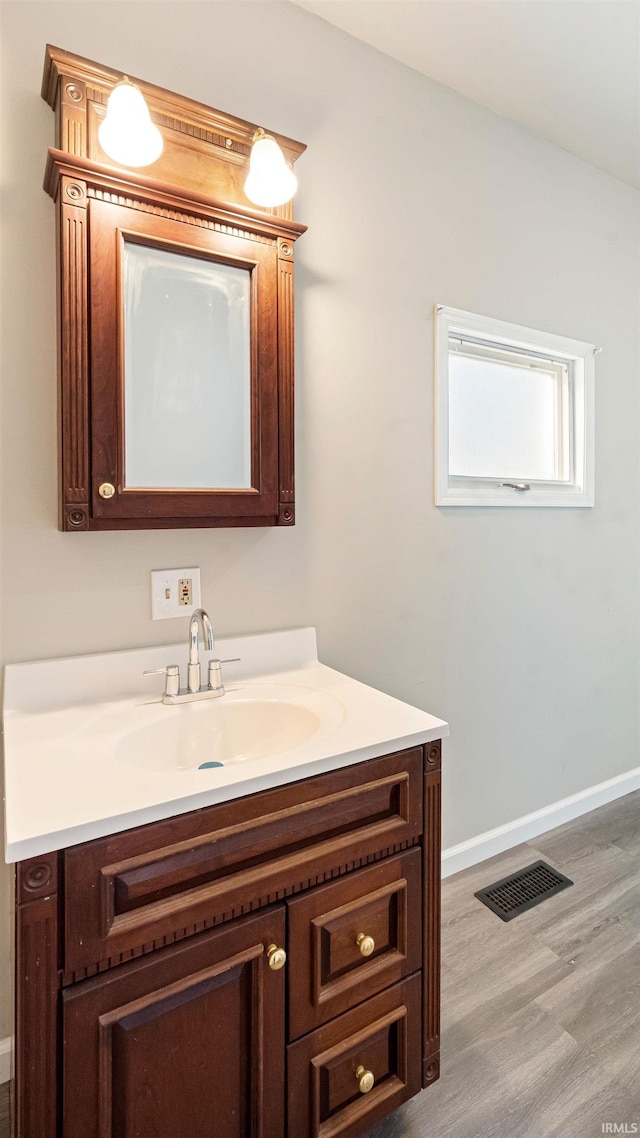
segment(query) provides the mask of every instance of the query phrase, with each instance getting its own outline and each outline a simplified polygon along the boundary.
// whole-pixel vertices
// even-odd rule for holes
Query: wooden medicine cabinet
[[[101,149],[97,134],[109,95],[123,74],[48,45],[41,93],[56,115],[56,146],[49,151],[44,187],[56,203],[59,330],[59,525],[62,530],[92,530],[292,525],[294,521],[293,249],[305,227],[293,220],[291,203],[270,210],[252,206],[243,190],[255,126],[135,78],[165,143],[159,159],[142,171],[116,165]],[[290,165],[304,151],[304,145],[278,135],[277,141]]]

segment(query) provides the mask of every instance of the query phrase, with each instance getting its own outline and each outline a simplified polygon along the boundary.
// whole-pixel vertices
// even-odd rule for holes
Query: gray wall
[[[204,603],[219,634],[316,624],[322,660],[450,720],[452,733],[445,750],[445,843],[447,847],[638,765],[638,196],[633,190],[370,49],[293,6],[277,2],[20,2],[3,4],[3,203],[2,472],[3,477],[2,662],[164,642],[187,634],[184,622],[150,622],[149,569],[181,564],[201,566]],[[310,229],[297,245],[297,525],[293,530],[62,534],[56,531],[54,209],[41,187],[46,150],[53,141],[53,114],[39,96],[44,47],[47,41],[306,141],[310,150],[300,161],[297,215]],[[432,503],[432,308],[438,302],[594,342],[604,349],[597,362],[597,506],[592,510],[437,510]],[[9,1031],[9,1000],[0,1001],[0,1038]],[[5,874],[0,919],[6,927],[8,879]]]

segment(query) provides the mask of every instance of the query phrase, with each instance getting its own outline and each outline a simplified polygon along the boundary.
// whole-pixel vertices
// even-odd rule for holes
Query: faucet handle
[[[221,661],[218,659],[210,659],[208,666],[208,684],[211,689],[217,691],[224,690],[222,682],[221,669]]]
[[[145,670],[142,674],[146,676],[164,674],[166,675],[165,694],[169,696],[178,695],[180,688],[180,683],[179,666],[175,663],[162,668]]]
[[[221,664],[225,663],[240,662],[240,658],[232,658],[221,660],[216,658],[209,660],[208,671],[208,684],[210,689],[217,692],[221,695],[224,694],[224,686],[222,680]]]

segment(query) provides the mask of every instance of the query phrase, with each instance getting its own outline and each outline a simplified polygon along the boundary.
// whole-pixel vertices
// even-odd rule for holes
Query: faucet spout
[[[219,698],[225,694],[225,688],[222,681],[221,664],[240,662],[239,658],[222,660],[210,658],[208,668],[208,683],[201,685],[201,673],[199,632],[202,631],[202,642],[206,651],[212,651],[214,647],[214,637],[211,622],[206,612],[199,607],[191,615],[189,624],[187,686],[184,690],[180,685],[180,672],[179,665],[173,664],[161,669],[152,669],[144,672],[145,675],[154,675],[163,672],[167,677],[162,703],[172,705],[208,699]]]
[[[188,690],[193,693],[200,690],[199,630],[201,627],[204,647],[207,652],[214,649],[214,638],[212,626],[209,616],[204,609],[199,608],[194,610],[191,616],[189,626]]]

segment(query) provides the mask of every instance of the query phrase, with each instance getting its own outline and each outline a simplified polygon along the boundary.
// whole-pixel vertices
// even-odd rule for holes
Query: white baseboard
[[[8,1037],[0,1040],[0,1084],[9,1082],[12,1076],[13,1058],[13,1037]]]
[[[640,788],[640,767],[589,788],[495,829],[480,834],[475,837],[442,851],[442,877],[447,877],[515,846],[591,811],[605,804]]]

